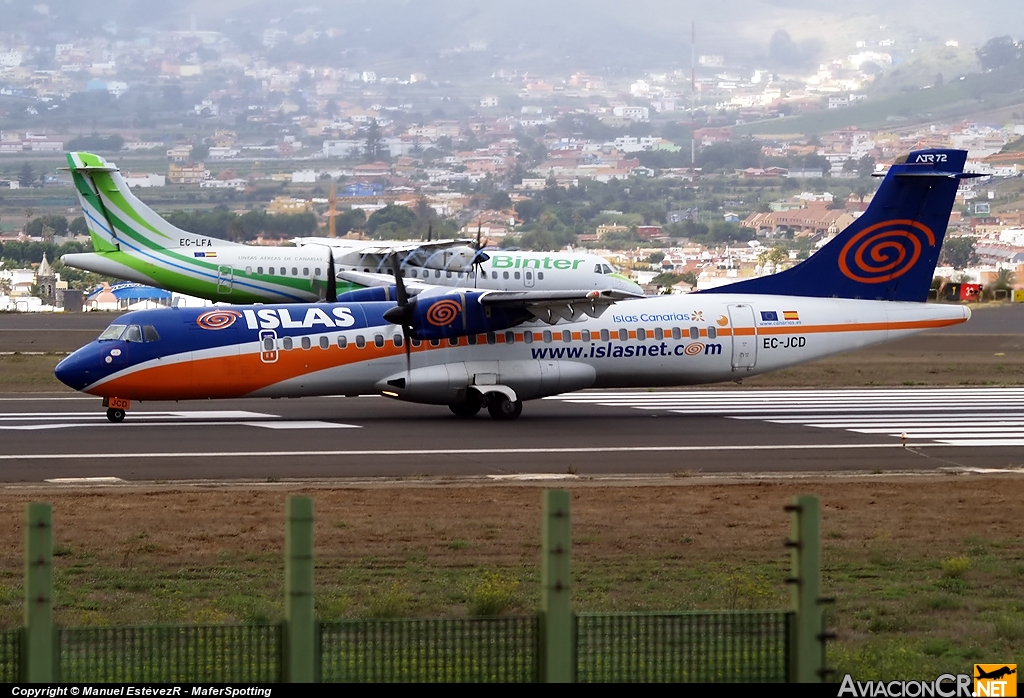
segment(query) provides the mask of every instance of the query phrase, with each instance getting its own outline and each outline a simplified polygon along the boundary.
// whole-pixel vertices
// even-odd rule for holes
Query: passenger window
[[[538,280],[543,280],[544,278],[544,273],[542,272],[538,272],[537,275]]]
[[[155,327],[147,325],[143,327],[144,338],[146,342],[152,342],[159,341],[160,337]]]
[[[496,336],[494,332],[487,332],[486,335],[486,340],[487,344],[491,345],[496,344]]]
[[[268,274],[271,275],[275,275],[275,267],[269,267],[268,270]]]
[[[505,331],[505,343],[510,344],[515,343],[515,333],[512,331]]]
[[[605,329],[600,330],[600,335],[601,341],[607,342],[610,341],[610,335],[609,330]]]
[[[467,278],[474,279],[476,278],[475,271],[470,271]]]
[[[357,335],[356,340],[356,344],[357,348],[361,349],[365,348],[366,344],[365,337],[362,335]]]
[[[304,277],[308,277],[309,275],[309,269],[307,268],[303,268],[303,275]]]
[[[435,270],[435,278],[440,278],[440,270]]]
[[[717,328],[713,326],[709,326],[707,330],[707,335],[709,339],[713,339],[717,338]]]
[[[508,280],[509,278],[509,272],[505,271],[504,273],[503,271],[503,279]]]
[[[143,342],[143,339],[141,327],[137,325],[129,325],[125,331],[121,339],[126,342],[135,342],[139,343]]]
[[[582,330],[581,333],[581,337],[582,341],[586,342],[590,342],[591,340],[591,334],[589,330]]]
[[[673,327],[672,330],[672,338],[677,340],[682,338],[681,337],[681,329],[678,327]]]
[[[263,274],[263,268],[264,267],[261,266],[257,267],[257,274]]]
[[[456,337],[452,338],[448,339],[449,346],[459,346],[460,342],[460,338]]]
[[[543,332],[543,341],[546,343],[550,343],[552,340],[552,335],[551,331],[547,330],[546,330],[544,331]]]
[[[326,350],[329,348],[330,342],[329,338],[326,336],[321,336],[319,339],[319,346],[322,350]]]
[[[321,274],[321,269],[318,267],[314,269],[314,276],[315,276],[319,277]]]
[[[571,331],[567,330],[563,330],[561,334],[562,334],[562,341],[567,343],[572,341]]]
[[[664,332],[662,328],[656,328],[654,331],[654,338],[657,340],[662,340],[664,337]]]
[[[642,328],[638,328],[636,332],[637,339],[641,341],[646,340],[647,336],[646,330]]]
[[[298,269],[293,267],[291,271],[293,277],[294,276],[298,276]]]
[[[624,328],[620,328],[618,331],[618,337],[619,341],[628,341],[628,330]]]
[[[515,273],[514,271],[514,278],[515,280],[519,280],[520,278],[520,272],[516,271]]]
[[[382,334],[376,334],[374,338],[374,343],[377,348],[382,348],[385,342],[384,338]]]
[[[289,350],[293,349],[293,339],[290,337],[283,337],[283,347],[285,350]]]
[[[477,343],[477,335],[469,335],[468,337],[467,335],[468,344],[471,345],[476,345]]]
[[[435,347],[439,347],[441,343],[439,339],[431,339],[430,342],[431,346]]]
[[[422,343],[421,340],[420,340],[413,338],[410,341],[411,347],[416,348],[420,347]]]
[[[498,278],[498,274],[496,271],[492,271],[491,274],[491,278],[496,280]]]
[[[263,339],[263,351],[275,351],[275,341],[272,336],[268,336]]]
[[[402,335],[397,333],[393,335],[392,340],[395,347],[402,347],[404,342]]]
[[[528,271],[525,272],[525,277],[527,280],[531,280],[533,277],[532,272]]]
[[[337,344],[339,349],[343,349],[347,348],[347,344],[348,344],[346,336],[339,336],[337,340]]]
[[[699,328],[695,327],[689,327],[689,338],[694,340],[699,339]]]
[[[452,272],[450,271],[446,271],[446,278],[452,278]]]
[[[311,338],[307,336],[301,337],[301,345],[303,350],[309,350],[311,347]]]
[[[251,266],[247,266],[245,269],[245,273],[248,275],[252,275],[252,268]]]
[[[533,343],[534,339],[533,332],[529,331],[524,333],[523,337],[525,343],[529,344]]]

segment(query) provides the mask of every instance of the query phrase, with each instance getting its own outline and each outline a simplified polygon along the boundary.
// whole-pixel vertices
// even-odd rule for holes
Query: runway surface
[[[384,476],[399,477],[538,474],[666,474],[861,470],[1022,469],[1024,463],[1024,388],[981,388],[810,390],[585,391],[528,403],[517,422],[496,422],[483,415],[471,420],[455,419],[446,408],[405,404],[377,397],[136,404],[123,424],[108,424],[98,399],[70,394],[0,396],[0,482],[38,482],[55,479],[110,477],[126,480],[234,480]]]

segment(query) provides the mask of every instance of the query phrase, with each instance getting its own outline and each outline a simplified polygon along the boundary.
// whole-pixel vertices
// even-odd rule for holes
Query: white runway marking
[[[916,442],[923,441],[952,446],[1024,446],[1024,388],[965,387],[961,388],[924,388],[809,390],[701,391],[641,392],[595,391],[546,398],[581,404],[596,404],[650,411],[663,411],[696,416],[704,415],[826,429],[840,429],[854,433],[886,436]]]
[[[301,451],[215,451],[193,452],[76,453],[36,454],[0,454],[0,461],[39,460],[117,460],[147,458],[187,459],[216,457],[261,458],[278,457],[291,458],[302,457],[413,456],[506,455],[628,453],[753,451],[832,451],[890,449],[903,449],[900,443],[855,444],[800,444],[685,446],[615,447],[588,447],[440,449],[349,450]],[[918,444],[916,447],[943,446],[936,444]]]
[[[275,429],[316,429],[361,428],[356,425],[313,420],[284,421],[279,415],[239,410],[210,410],[206,411],[130,411],[125,422],[118,424],[117,428],[136,427],[161,427],[195,425],[240,426]],[[96,412],[42,412],[0,413],[0,431],[31,431],[91,427],[110,427],[104,411]]]

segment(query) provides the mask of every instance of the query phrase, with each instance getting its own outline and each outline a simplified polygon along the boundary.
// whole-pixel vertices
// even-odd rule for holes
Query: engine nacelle
[[[425,296],[421,294],[412,302],[410,323],[413,337],[420,340],[440,339],[473,335],[503,330],[518,325],[532,317],[526,309],[513,309],[491,308],[483,306],[479,299],[485,292],[469,290],[461,290],[435,295]]]
[[[487,394],[496,385],[512,387],[519,399],[528,400],[588,388],[596,380],[596,370],[591,365],[569,361],[524,360],[459,362],[422,367],[396,373],[374,384],[377,390],[388,396],[407,401],[426,404],[450,404],[465,400],[467,391],[472,390]]]

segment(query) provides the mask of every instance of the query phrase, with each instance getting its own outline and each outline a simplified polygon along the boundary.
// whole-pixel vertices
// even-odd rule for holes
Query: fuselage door
[[[275,363],[278,359],[277,336],[275,330],[261,330],[259,336],[261,361],[264,363]]]
[[[749,371],[755,366],[757,346],[756,325],[754,311],[751,305],[747,304],[728,305],[728,310],[732,332],[732,371]]]
[[[218,269],[217,290],[218,294],[230,294],[233,286],[233,266],[221,265]]]

